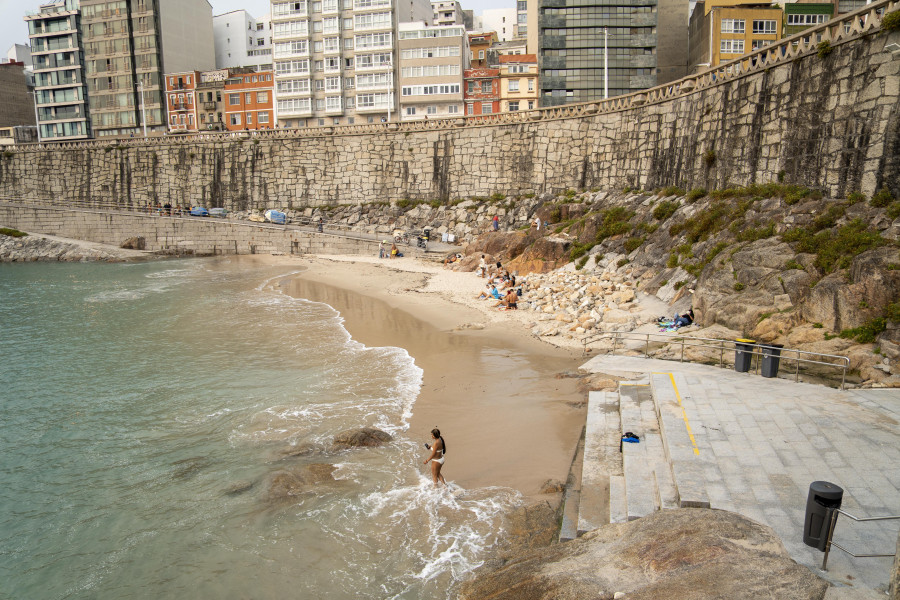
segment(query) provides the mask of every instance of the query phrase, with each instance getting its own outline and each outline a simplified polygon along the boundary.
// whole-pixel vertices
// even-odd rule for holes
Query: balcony
[[[354,69],[358,72],[386,71],[394,69],[391,63],[374,63],[367,66],[360,66],[357,64]]]
[[[279,109],[278,114],[279,118],[284,117],[307,117],[312,116],[312,112],[311,105],[307,107],[294,107],[287,109]]]
[[[170,110],[177,111],[189,111],[193,110],[193,105],[178,102],[170,104]]]
[[[217,110],[218,104],[215,102],[203,102],[202,105],[203,110],[209,111],[213,111]]]
[[[309,57],[309,51],[308,47],[303,50],[279,50],[274,53],[274,58],[279,59],[302,58]]]
[[[357,104],[355,111],[360,114],[379,112],[385,112],[389,110],[389,109],[393,111],[395,110],[389,102],[385,101],[386,102],[377,102],[371,105],[361,106]]]

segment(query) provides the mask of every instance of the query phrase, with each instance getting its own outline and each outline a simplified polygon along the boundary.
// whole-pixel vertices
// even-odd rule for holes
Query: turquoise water
[[[0,598],[388,598],[453,597],[455,584],[479,563],[498,535],[501,515],[520,500],[513,491],[498,489],[435,491],[419,467],[422,442],[405,436],[423,375],[403,348],[366,348],[350,339],[338,314],[327,305],[290,298],[279,291],[279,280],[290,273],[283,267],[252,267],[225,259],[131,264],[0,264]],[[329,445],[337,431],[360,426],[377,426],[396,437],[383,448],[336,452]],[[302,485],[285,497],[270,485],[279,473],[304,474],[321,464],[333,470],[333,480]]]

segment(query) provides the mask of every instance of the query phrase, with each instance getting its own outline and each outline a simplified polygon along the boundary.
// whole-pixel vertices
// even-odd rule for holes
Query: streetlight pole
[[[40,126],[38,110],[37,103],[38,93],[35,89],[32,93],[34,100],[34,107],[37,131],[38,143],[42,143]]]
[[[604,27],[604,99],[608,99],[608,28]]]
[[[138,84],[141,96],[141,108],[143,128],[143,132],[145,139],[147,136],[147,128],[145,108],[144,91],[143,81],[141,80]]]

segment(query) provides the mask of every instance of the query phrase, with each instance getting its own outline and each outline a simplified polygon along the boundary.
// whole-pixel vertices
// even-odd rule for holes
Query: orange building
[[[272,70],[257,73],[235,74],[226,79],[224,91],[225,101],[225,125],[228,131],[272,129],[276,126],[274,111],[274,79]]]
[[[198,128],[198,119],[196,111],[195,92],[200,73],[193,71],[181,73],[170,73],[165,75],[165,89],[166,105],[168,118],[167,129],[169,133],[182,132],[196,132]]]
[[[471,53],[470,64],[470,68],[486,68],[490,67],[489,53],[492,46],[498,39],[497,33],[492,31],[484,33],[469,33],[469,45]]]

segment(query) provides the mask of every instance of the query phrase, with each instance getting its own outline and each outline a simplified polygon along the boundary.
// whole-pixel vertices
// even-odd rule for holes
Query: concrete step
[[[671,466],[678,507],[698,507],[709,508],[710,504],[705,482],[706,460],[700,453],[693,439],[689,422],[682,406],[675,376],[668,373],[653,373],[650,378],[655,409],[659,421],[662,445],[666,458]]]
[[[609,482],[610,492],[610,523],[624,523],[628,521],[626,500],[625,479],[623,475],[612,475]]]
[[[589,397],[585,433],[584,449],[577,531],[579,535],[608,523],[610,460],[618,456],[618,444],[610,448],[610,437],[620,430],[618,414],[618,394],[614,392],[590,392]]]
[[[622,454],[625,489],[627,521],[634,520],[650,514],[658,509],[657,499],[658,495],[651,456],[646,441],[649,436],[659,431],[649,385],[633,382],[621,382],[619,386],[621,430],[635,433],[640,439],[640,443],[622,443]]]
[[[568,541],[578,537],[578,516],[581,492],[585,434],[583,429],[582,434],[579,438],[570,468],[569,475],[567,479],[563,501],[563,509],[559,537],[560,542]]]

